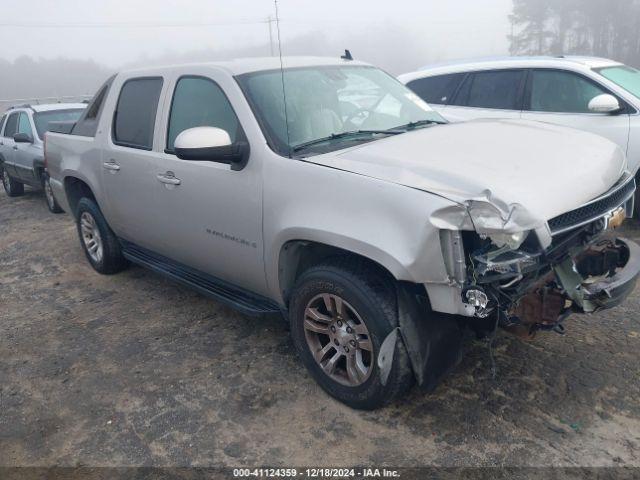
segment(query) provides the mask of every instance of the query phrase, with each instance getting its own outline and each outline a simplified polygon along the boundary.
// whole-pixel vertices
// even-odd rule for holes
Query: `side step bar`
[[[212,298],[228,305],[244,314],[252,316],[259,316],[264,314],[281,313],[281,309],[278,304],[266,298],[247,291],[212,276],[183,265],[148,250],[126,241],[120,240],[123,250],[123,256],[132,262],[161,274],[195,290],[204,295]]]

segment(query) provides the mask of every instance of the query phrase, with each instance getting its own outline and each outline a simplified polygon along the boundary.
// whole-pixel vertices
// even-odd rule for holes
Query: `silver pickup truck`
[[[283,313],[290,320],[293,342],[305,366],[328,393],[355,408],[376,408],[403,393],[415,382],[429,391],[459,359],[464,330],[490,335],[498,326],[527,339],[542,330],[562,331],[564,321],[573,313],[589,313],[619,305],[634,288],[640,269],[638,245],[607,233],[632,214],[635,183],[621,150],[614,143],[591,134],[552,125],[522,121],[478,121],[450,124],[398,81],[371,65],[346,59],[302,58],[271,58],[126,71],[108,79],[70,133],[47,133],[46,154],[53,192],[63,208],[74,216],[86,258],[100,274],[119,273],[131,260],[250,314]]]

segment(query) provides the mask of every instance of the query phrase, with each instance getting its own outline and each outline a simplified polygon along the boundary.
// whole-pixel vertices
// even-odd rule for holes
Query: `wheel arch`
[[[364,252],[362,248],[355,248],[343,245],[339,246],[335,243],[328,243],[301,238],[287,240],[279,249],[277,264],[277,293],[282,304],[288,306],[292,289],[300,275],[309,268],[333,257],[349,257],[356,261],[365,262],[369,264],[382,275],[394,281],[405,280],[411,277],[400,263],[384,252],[373,252],[381,255],[371,255]]]
[[[79,177],[73,176],[66,176],[63,181],[64,190],[71,213],[75,216],[77,205],[81,198],[88,197],[98,204],[95,194],[87,182]]]

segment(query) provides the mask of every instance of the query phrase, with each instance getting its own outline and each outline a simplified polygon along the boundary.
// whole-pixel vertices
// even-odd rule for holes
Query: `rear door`
[[[4,168],[12,177],[18,177],[15,167],[15,152],[17,149],[16,145],[13,139],[13,135],[17,132],[20,112],[11,112],[6,121],[0,146],[3,159],[4,159]]]
[[[623,100],[598,83],[578,73],[565,70],[551,69],[533,69],[530,73],[526,88],[525,109],[521,118],[531,120],[551,123],[588,131],[605,137],[616,143],[626,152],[628,144],[630,119],[628,107],[615,114],[603,114],[591,112],[588,108],[589,102],[595,97],[602,94],[611,94],[617,97],[621,105],[626,105]]]
[[[453,99],[442,112],[449,121],[464,121],[482,118],[499,118],[516,119],[520,118],[523,102],[523,94],[525,85],[526,71],[522,69],[504,69],[475,72],[469,73],[458,88]]]
[[[119,237],[152,250],[157,250],[162,242],[163,227],[169,219],[158,203],[159,185],[156,178],[158,152],[153,150],[157,124],[156,118],[159,114],[159,103],[165,79],[158,77],[119,79],[110,87],[114,90],[115,103],[109,131],[105,132],[107,138],[107,147],[102,154],[100,165],[106,205],[105,214],[110,225]]]

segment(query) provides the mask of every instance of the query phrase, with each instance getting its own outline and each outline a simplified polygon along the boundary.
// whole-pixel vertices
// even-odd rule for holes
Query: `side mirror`
[[[232,143],[228,132],[222,129],[214,127],[194,127],[181,132],[177,137],[174,143],[174,149],[177,157],[184,160],[201,161],[210,161],[230,164],[233,170],[239,170],[243,168],[249,156],[249,145],[245,142],[240,142]]]
[[[13,138],[16,143],[33,143],[34,141],[33,137],[30,135],[26,133],[17,133],[15,134],[14,134]]]
[[[620,111],[621,107],[617,99],[613,95],[607,94],[602,94],[595,97],[590,101],[588,105],[588,109],[592,112],[597,113],[614,113]]]

